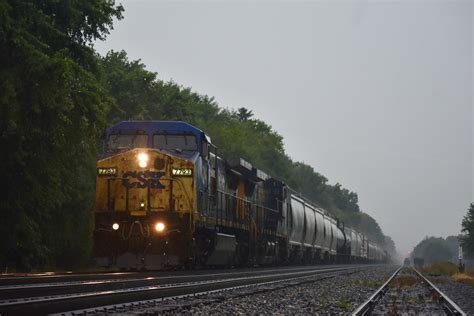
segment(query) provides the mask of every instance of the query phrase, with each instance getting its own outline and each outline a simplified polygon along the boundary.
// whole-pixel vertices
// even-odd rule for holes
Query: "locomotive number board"
[[[101,167],[97,168],[97,175],[100,176],[116,176],[117,174],[117,168],[113,167]]]
[[[172,175],[175,176],[192,176],[193,174],[193,170],[190,168],[172,168]]]

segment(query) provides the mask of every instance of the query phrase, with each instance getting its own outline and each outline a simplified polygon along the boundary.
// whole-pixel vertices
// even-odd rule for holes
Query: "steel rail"
[[[392,280],[396,277],[403,267],[404,266],[400,266],[392,275],[374,294],[354,311],[352,314],[354,316],[358,316],[369,315],[370,313],[377,304],[382,297],[384,296],[388,289],[388,286]]]
[[[439,295],[438,303],[440,304],[448,315],[460,315],[465,316],[466,314],[459,306],[446,295],[437,287],[422,274],[417,269],[413,268],[413,269],[417,274],[427,285]]]
[[[15,285],[0,286],[0,301],[10,300],[27,297],[48,296],[63,294],[69,294],[83,292],[101,291],[155,285],[161,285],[169,283],[191,282],[194,281],[215,279],[222,278],[228,278],[236,276],[250,275],[248,276],[276,273],[284,273],[294,271],[303,271],[316,268],[316,266],[290,267],[261,270],[262,269],[240,271],[232,270],[221,273],[215,273],[211,274],[206,271],[206,273],[196,274],[178,274],[159,276],[146,274],[139,278],[127,278],[112,279],[73,281],[46,283],[14,284]],[[342,266],[318,266],[317,268],[322,269],[340,267]],[[357,265],[352,265],[349,267],[357,267]]]
[[[129,301],[164,297],[183,293],[184,294],[194,293],[198,290],[206,289],[211,290],[226,287],[226,284],[236,285],[253,284],[258,284],[270,279],[280,280],[287,278],[304,277],[333,272],[340,272],[360,269],[360,267],[342,267],[340,268],[327,269],[316,268],[312,270],[308,270],[284,273],[277,271],[277,273],[265,275],[250,276],[193,282],[173,284],[149,286],[105,291],[70,294],[28,298],[9,300],[0,302],[0,314],[3,315],[34,312],[36,314],[40,314],[56,312],[75,306],[75,308],[81,308],[102,305],[106,302],[121,303]]]
[[[213,280],[209,280],[190,282],[175,283],[128,288],[113,290],[92,292],[55,295],[38,297],[24,298],[0,300],[0,309],[5,306],[15,305],[19,303],[35,303],[45,301],[51,301],[71,298],[104,295],[127,292],[135,292],[155,290],[165,288],[184,287],[193,286],[199,284],[206,284],[228,282],[236,281],[245,279],[248,280],[253,279],[270,278],[275,276],[275,274],[252,276],[250,277],[246,276]],[[289,272],[282,274],[276,274],[282,276],[295,275],[302,274],[325,271],[335,271],[344,270],[347,268],[336,268],[334,269],[324,269],[308,270],[293,272]]]
[[[0,285],[0,298],[2,291],[30,289],[42,289],[58,287],[74,287],[79,286],[118,283],[130,283],[144,281],[148,282],[151,281],[156,281],[172,279],[192,279],[209,277],[226,276],[236,275],[253,274],[279,272],[298,271],[302,271],[314,269],[314,266],[310,267],[293,267],[278,269],[247,271],[234,271],[217,273],[195,274],[176,275],[156,276],[150,276],[139,278],[128,278],[106,279],[91,280],[69,281],[45,283],[31,283],[7,285]],[[336,267],[345,267],[343,266],[323,266],[317,268],[322,269],[332,269]],[[350,267],[358,267],[357,265]]]
[[[36,273],[27,273],[18,275],[0,274],[0,281],[3,282],[25,280],[53,279],[58,278],[79,278],[83,277],[84,278],[98,276],[104,276],[109,277],[107,276],[122,275],[128,275],[139,274],[140,272],[133,271],[131,272],[124,272],[115,271],[111,272],[105,272],[83,273],[75,273],[71,272],[59,273],[54,272]]]
[[[224,275],[230,273],[254,273],[258,271],[270,271],[264,268],[240,268],[236,269],[219,269],[215,270],[209,269],[204,270],[174,271],[153,271],[131,272],[92,273],[85,273],[61,275],[44,275],[32,276],[10,277],[0,277],[0,289],[10,287],[38,284],[58,284],[67,282],[76,283],[103,280],[112,280],[119,279],[123,280],[130,279],[143,279],[147,277],[172,278],[172,277],[181,278],[206,275]],[[283,266],[279,268],[274,268],[274,270],[288,270],[288,268],[295,269],[307,269],[311,266]],[[340,264],[338,265],[320,265],[319,267],[323,268],[325,267],[332,268],[340,266],[347,266],[347,264]]]
[[[343,269],[333,272],[320,273],[282,279],[271,281],[261,282],[235,286],[231,286],[213,290],[197,292],[190,294],[179,295],[166,297],[155,299],[130,302],[120,304],[116,304],[78,310],[68,311],[55,314],[51,316],[59,316],[88,315],[96,313],[105,313],[117,311],[123,308],[131,307],[135,308],[141,306],[146,307],[152,304],[157,304],[169,300],[173,300],[192,297],[195,298],[199,298],[199,296],[233,290],[258,286],[266,286],[279,283],[311,278],[318,277],[317,280],[329,278],[340,275],[345,272],[356,272],[359,268],[353,267],[351,268]],[[301,284],[301,283],[293,284],[291,286]],[[250,295],[252,294],[244,294],[241,296]],[[309,282],[317,281],[312,279]]]

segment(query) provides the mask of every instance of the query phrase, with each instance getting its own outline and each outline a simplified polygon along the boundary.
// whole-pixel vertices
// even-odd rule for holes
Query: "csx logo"
[[[135,171],[128,171],[123,174],[123,178],[122,182],[123,186],[124,186],[130,189],[133,188],[145,188],[149,187],[155,189],[163,189],[165,186],[160,182],[160,178],[164,176],[164,172],[159,172],[143,171],[139,172]],[[138,180],[133,182],[129,180]]]

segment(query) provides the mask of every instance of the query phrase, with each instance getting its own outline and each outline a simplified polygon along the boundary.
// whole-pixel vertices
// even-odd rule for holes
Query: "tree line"
[[[462,221],[462,233],[460,237],[461,245],[463,246],[463,250],[466,254],[469,259],[474,259],[474,203],[471,203],[469,208],[467,212]]]
[[[462,246],[463,258],[471,260],[474,259],[474,203],[471,203],[469,208],[461,223],[461,234],[457,236],[449,236],[445,239],[441,237],[426,237],[416,245],[411,254],[412,258],[418,257],[424,259],[426,263],[430,264],[440,262],[451,262],[455,264],[459,263],[459,246]]]
[[[123,7],[109,0],[62,1],[0,0],[0,120],[1,172],[5,189],[0,190],[0,268],[27,270],[49,267],[76,268],[89,264],[92,242],[95,163],[100,154],[104,129],[120,120],[183,120],[197,126],[207,132],[219,149],[219,154],[225,157],[240,156],[268,173],[285,181],[293,188],[333,213],[346,223],[368,234],[371,239],[385,245],[389,251],[395,253],[395,246],[390,237],[384,235],[376,220],[360,210],[357,194],[337,184],[331,185],[325,177],[306,164],[292,161],[284,149],[283,138],[264,121],[254,118],[251,110],[241,106],[236,110],[221,107],[213,97],[197,93],[172,81],[168,82],[159,79],[156,73],[148,71],[140,60],[129,60],[125,51],[112,51],[101,57],[92,47],[94,41],[103,40],[113,28],[113,19],[122,19]]]
[[[411,254],[411,258],[423,258],[425,264],[431,264],[441,262],[450,262],[454,264],[458,264],[458,255],[459,241],[458,236],[448,236],[447,238],[437,237],[429,237],[427,236],[421,241],[417,244]]]

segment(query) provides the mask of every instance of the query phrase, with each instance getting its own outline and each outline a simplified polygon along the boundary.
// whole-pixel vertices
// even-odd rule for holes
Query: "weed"
[[[405,267],[400,271],[403,273],[411,273],[413,272],[413,268],[409,267]]]
[[[383,285],[383,282],[380,280],[372,281],[367,279],[363,279],[361,280],[353,280],[354,284],[356,284],[360,285],[364,287],[371,288],[378,288]]]
[[[327,292],[323,291],[320,296],[319,298],[319,302],[320,302],[322,306],[327,306],[329,305],[329,301]]]
[[[407,302],[413,304],[413,305],[417,305],[421,304],[424,300],[423,295],[419,294],[414,296],[410,296],[407,298]]]
[[[402,290],[403,289],[408,288],[419,282],[418,278],[412,275],[401,275],[392,280],[389,286],[393,288],[398,288]]]
[[[456,273],[451,276],[451,278],[454,280],[458,282],[461,282],[469,285],[474,286],[474,277],[471,276],[465,273],[461,274],[462,273]]]
[[[343,298],[340,298],[338,302],[337,301],[336,306],[340,308],[347,309],[351,307],[351,305],[347,299],[346,297],[341,297]]]
[[[423,273],[436,273],[445,275],[450,276],[456,273],[458,273],[458,266],[450,262],[436,262],[438,263],[433,263],[433,264],[422,269]]]

